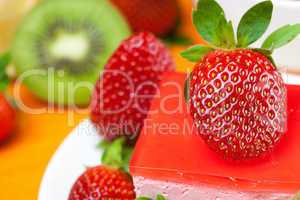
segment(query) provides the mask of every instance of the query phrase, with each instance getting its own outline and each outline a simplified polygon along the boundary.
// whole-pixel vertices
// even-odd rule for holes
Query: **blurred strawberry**
[[[14,108],[12,107],[3,94],[0,94],[0,142],[4,140],[9,137],[10,134],[12,133],[15,126],[15,120],[16,116]]]
[[[138,32],[143,31],[148,31],[153,33],[158,36],[165,36],[169,33],[174,30],[176,26],[179,19],[179,13],[178,4],[176,0],[111,0],[121,11],[125,15],[134,31]]]
[[[126,136],[133,139],[138,135],[149,110],[151,101],[156,92],[163,73],[169,71],[175,70],[175,66],[168,50],[162,43],[151,34],[145,32],[133,36],[123,42],[110,59],[107,64],[101,78],[96,84],[91,107],[92,107],[91,118],[94,123],[108,141],[120,136]]]
[[[0,92],[0,142],[1,142],[8,138],[13,131],[13,130],[15,126],[15,122],[16,114],[14,109],[8,101],[4,94]],[[0,56],[0,91],[4,91],[6,88],[9,82],[9,80],[6,74],[6,66],[9,64],[10,60],[10,55],[8,54],[4,54]]]

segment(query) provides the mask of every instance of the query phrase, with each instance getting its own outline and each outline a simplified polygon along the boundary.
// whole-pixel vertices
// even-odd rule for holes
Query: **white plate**
[[[38,200],[67,200],[71,188],[73,184],[76,180],[84,171],[88,166],[95,166],[100,164],[101,150],[96,148],[97,144],[101,141],[101,137],[97,133],[93,125],[89,120],[85,120],[76,128],[70,134],[64,141],[60,146],[50,161],[41,183],[39,193]]]
[[[41,183],[40,188],[39,196],[38,200],[67,200],[69,192],[72,186],[75,181],[83,172],[88,166],[95,166],[100,164],[100,158],[102,154],[101,150],[96,148],[97,144],[101,141],[101,138],[95,129],[93,125],[89,120],[85,120],[75,129],[71,133],[60,146],[50,161]],[[291,75],[284,74],[283,77],[287,83],[292,84],[300,84],[300,80],[299,76]]]

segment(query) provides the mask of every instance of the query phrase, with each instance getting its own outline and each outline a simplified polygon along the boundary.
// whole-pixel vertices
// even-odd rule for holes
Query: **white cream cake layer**
[[[150,179],[139,176],[134,176],[133,179],[137,195],[138,196],[145,196],[150,197],[154,199],[157,194],[161,194],[165,196],[169,200],[291,200],[293,195],[288,193],[268,192],[256,192],[228,190],[221,188],[216,188],[205,185],[189,185],[181,183],[176,183],[168,181],[163,181]]]

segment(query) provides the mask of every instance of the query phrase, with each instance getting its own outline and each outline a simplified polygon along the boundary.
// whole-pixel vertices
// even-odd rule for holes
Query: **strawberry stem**
[[[118,169],[121,169],[126,172],[129,173],[129,162],[131,158],[133,147],[127,144],[126,139],[125,137],[120,137],[111,142],[105,141],[101,142],[99,146],[101,148],[104,150],[103,154],[101,158],[101,161],[104,165]]]

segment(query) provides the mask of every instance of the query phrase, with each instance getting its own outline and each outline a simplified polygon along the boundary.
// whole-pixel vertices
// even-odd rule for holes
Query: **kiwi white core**
[[[79,61],[85,58],[85,57],[88,53],[89,47],[89,43],[88,38],[84,33],[80,32],[81,33],[63,33],[58,35],[54,40],[50,46],[50,54],[56,58],[59,59],[66,59],[74,61]]]

